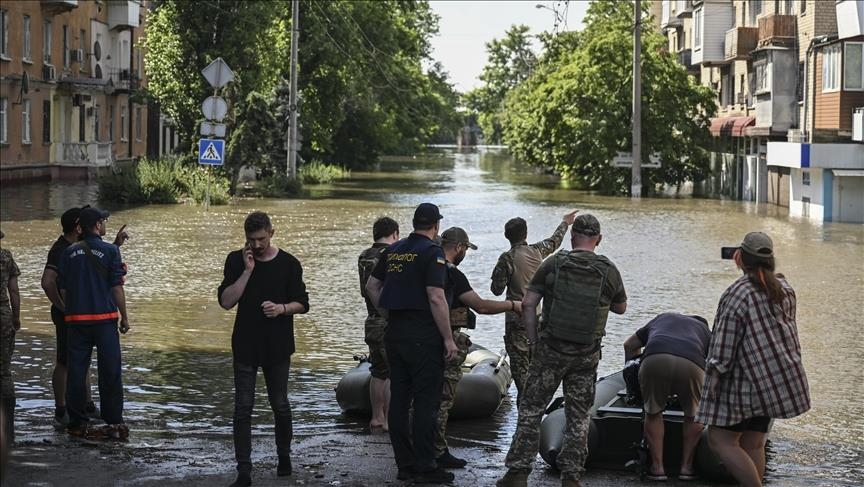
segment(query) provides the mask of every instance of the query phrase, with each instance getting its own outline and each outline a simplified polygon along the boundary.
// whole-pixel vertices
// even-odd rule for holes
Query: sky
[[[531,28],[530,33],[535,34],[553,30],[556,18],[553,9],[556,5],[562,20],[559,30],[578,30],[582,28],[582,21],[588,6],[588,0],[573,0],[568,3],[566,18],[562,15],[566,2],[534,0],[528,1],[484,1],[451,0],[447,1],[430,1],[433,10],[440,16],[438,36],[432,39],[434,60],[441,62],[458,91],[465,92],[481,85],[479,76],[487,60],[485,45],[489,41],[502,38],[509,27],[514,24],[525,24]],[[539,3],[545,8],[536,8]]]

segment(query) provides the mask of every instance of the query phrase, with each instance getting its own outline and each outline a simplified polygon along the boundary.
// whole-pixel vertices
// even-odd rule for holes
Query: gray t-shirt
[[[693,317],[676,313],[662,313],[634,333],[645,346],[643,353],[643,357],[655,354],[669,354],[685,358],[693,362],[704,370],[711,334],[707,324]]]

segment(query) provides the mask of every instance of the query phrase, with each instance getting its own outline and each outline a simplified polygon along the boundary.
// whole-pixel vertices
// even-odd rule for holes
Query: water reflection
[[[798,477],[864,481],[860,465],[864,432],[860,387],[864,382],[864,343],[860,339],[864,277],[864,226],[845,224],[818,225],[788,217],[784,209],[741,202],[681,198],[632,200],[564,190],[555,179],[519,165],[501,152],[478,152],[382,161],[378,172],[354,172],[351,180],[315,189],[310,198],[283,201],[251,199],[208,210],[187,205],[153,206],[114,210],[109,221],[109,234],[127,222],[133,239],[121,250],[130,267],[127,293],[133,331],[122,338],[128,417],[138,431],[229,435],[233,392],[229,338],[235,313],[222,310],[214,299],[226,253],[243,245],[242,221],[251,210],[267,210],[275,225],[274,243],[294,253],[304,266],[312,310],[296,320],[297,348],[290,387],[298,434],[313,434],[335,429],[362,432],[366,422],[341,417],[332,392],[340,376],[354,364],[352,356],[365,351],[362,334],[364,308],[356,282],[356,257],[369,244],[371,223],[381,214],[396,218],[407,233],[414,207],[423,200],[440,204],[445,226],[463,226],[480,249],[470,252],[461,267],[480,295],[490,298],[489,276],[499,254],[508,248],[502,224],[515,215],[527,219],[531,241],[547,237],[570,207],[594,212],[603,225],[604,239],[598,251],[611,257],[621,270],[630,300],[627,314],[610,318],[600,374],[612,373],[623,365],[623,340],[658,312],[671,311],[700,314],[711,320],[720,294],[738,274],[732,262],[719,260],[719,247],[736,244],[747,231],[762,230],[774,237],[779,267],[795,288],[799,299],[798,315],[803,353],[812,391],[814,411],[794,420],[779,422],[774,435],[773,479]],[[95,201],[94,185],[74,184],[4,185],[0,201],[0,220],[7,235],[2,246],[11,248],[23,273],[20,279],[24,328],[18,337],[13,367],[22,410],[19,419],[26,435],[51,435],[50,371],[54,349],[53,327],[39,280],[48,249],[59,232],[59,216],[67,207]],[[494,418],[474,423],[455,422],[449,429],[455,441],[506,449],[515,424],[515,406],[506,400]],[[480,315],[471,339],[496,351],[503,348],[503,317]],[[262,379],[257,398],[258,433],[266,433],[272,423]]]

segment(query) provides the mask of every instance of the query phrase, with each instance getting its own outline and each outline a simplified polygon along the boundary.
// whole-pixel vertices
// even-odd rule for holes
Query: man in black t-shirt
[[[290,254],[270,244],[274,232],[269,217],[264,212],[254,212],[247,216],[244,224],[246,247],[228,254],[224,268],[224,278],[218,290],[219,303],[226,310],[238,305],[232,336],[233,365],[235,389],[233,431],[238,474],[231,487],[251,486],[251,417],[254,405],[255,385],[258,368],[262,368],[266,383],[269,401],[275,417],[275,433],[278,459],[277,476],[291,475],[290,443],[293,435],[292,416],[287,390],[291,356],[295,350],[293,315],[306,313],[309,308],[308,294],[302,278],[302,268],[300,262]]]
[[[62,256],[67,247],[80,240],[82,233],[79,222],[79,216],[82,209],[90,207],[87,205],[81,208],[75,207],[69,209],[61,215],[62,234],[54,243],[49,251],[41,279],[41,286],[52,305],[50,312],[56,335],[56,352],[55,365],[52,375],[52,386],[55,397],[55,426],[61,427],[68,424],[69,418],[66,408],[67,360],[67,326],[64,319],[64,304],[58,286],[58,267]],[[85,377],[87,403],[86,408],[87,414],[92,417],[98,417],[98,412],[91,396],[90,376],[88,372]],[[113,243],[119,247],[129,238],[124,224],[118,232]]]
[[[457,267],[464,259],[468,249],[476,250],[477,246],[471,243],[465,229],[453,227],[444,231],[441,236],[441,245],[447,261],[448,277],[446,292],[452,297],[450,307],[450,323],[454,340],[458,349],[457,357],[445,362],[444,381],[441,402],[438,413],[438,425],[435,436],[436,462],[441,468],[461,468],[467,466],[467,461],[454,456],[449,450],[446,440],[446,427],[449,416],[449,412],[453,405],[458,383],[462,376],[462,365],[466,358],[471,343],[469,335],[462,332],[460,328],[473,328],[475,319],[471,310],[481,314],[497,314],[507,312],[521,313],[521,302],[509,300],[499,301],[483,299],[474,291],[465,275]]]

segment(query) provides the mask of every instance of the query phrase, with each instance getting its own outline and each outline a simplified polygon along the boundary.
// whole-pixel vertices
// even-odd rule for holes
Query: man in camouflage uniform
[[[593,253],[602,238],[599,221],[587,213],[575,218],[571,232],[572,251],[561,251],[540,266],[528,286],[523,300],[524,318],[528,342],[535,350],[518,408],[518,423],[505,462],[508,472],[496,483],[497,487],[525,486],[538,450],[540,419],[562,380],[564,385],[566,426],[562,448],[555,461],[561,471],[561,487],[577,487],[587,458],[588,412],[593,402],[597,366],[601,357],[600,346],[609,311],[619,314],[625,313],[627,299],[621,276],[614,264],[605,257]],[[542,318],[543,326],[537,343],[536,306],[543,299]]]
[[[361,253],[358,260],[358,266],[361,294],[366,302],[367,316],[364,326],[365,334],[365,341],[369,348],[369,358],[371,376],[370,389],[370,397],[372,405],[372,417],[369,425],[372,432],[378,430],[389,431],[387,418],[390,395],[389,369],[387,364],[384,340],[387,322],[374,306],[366,293],[365,286],[383,251],[391,244],[399,240],[399,227],[397,222],[388,217],[381,217],[373,223],[373,245]]]
[[[17,279],[20,274],[20,270],[15,262],[11,253],[8,249],[0,248],[0,392],[2,411],[3,425],[10,445],[14,435],[13,425],[14,421],[15,399],[14,386],[11,374],[11,359],[14,346],[15,334],[20,328],[20,297]],[[0,240],[5,236],[0,230]]]
[[[492,273],[491,292],[498,297],[507,289],[507,300],[521,301],[524,294],[524,288],[529,282],[542,261],[561,245],[569,225],[573,223],[576,214],[575,210],[563,216],[562,221],[549,238],[532,244],[527,244],[527,222],[518,216],[505,223],[504,234],[512,246],[509,250],[501,254]],[[524,389],[525,381],[531,356],[521,317],[516,313],[508,311],[505,315],[505,333],[504,340],[513,378],[517,388],[517,400]]]
[[[471,310],[484,314],[495,314],[507,312],[521,313],[521,302],[508,300],[496,301],[483,299],[472,289],[466,277],[457,267],[464,259],[468,249],[476,250],[477,246],[471,243],[467,234],[462,228],[453,227],[444,231],[441,236],[441,244],[447,261],[448,275],[446,292],[450,301],[450,323],[458,352],[455,358],[445,363],[443,389],[438,415],[435,437],[436,461],[440,468],[464,468],[468,461],[453,456],[448,448],[445,435],[449,412],[453,405],[457,386],[463,374],[462,367],[471,345],[470,336],[460,330],[462,328],[475,329],[476,318]]]

